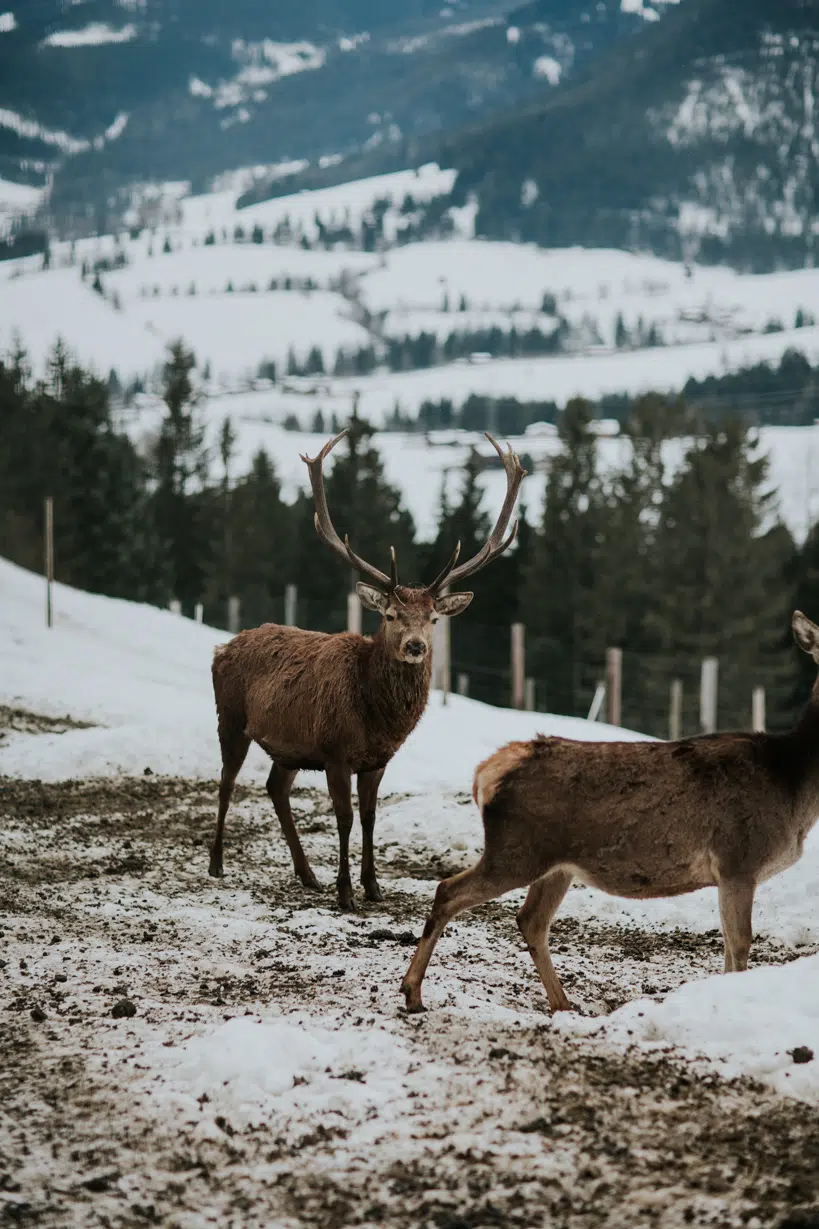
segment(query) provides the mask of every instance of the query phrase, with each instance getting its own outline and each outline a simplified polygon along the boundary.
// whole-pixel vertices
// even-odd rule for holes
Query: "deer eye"
[[[389,612],[385,612],[385,616],[384,616],[387,621],[394,621],[396,617],[395,614]]]

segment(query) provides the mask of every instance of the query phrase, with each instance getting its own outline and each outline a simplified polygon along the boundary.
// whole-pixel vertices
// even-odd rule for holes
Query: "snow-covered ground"
[[[174,777],[214,779],[220,767],[209,673],[212,650],[226,635],[151,607],[89,595],[58,584],[55,592],[56,626],[50,631],[42,624],[43,586],[41,578],[0,560],[0,703],[56,720],[67,717],[88,725],[55,733],[9,733],[0,751],[0,774],[51,781],[150,772]],[[385,824],[389,836],[421,834],[434,808],[436,835],[444,848],[480,851],[480,825],[474,810],[445,801],[470,792],[473,766],[503,742],[541,732],[583,739],[633,738],[639,735],[576,719],[495,709],[455,695],[445,705],[435,692],[423,720],[387,770],[382,793],[408,796]],[[572,893],[562,913],[585,922],[594,920],[622,926],[704,933],[716,925],[715,894],[710,891],[659,901],[626,901],[580,890]],[[819,888],[819,836],[809,839],[803,861],[786,875],[774,878],[760,890],[755,914],[760,933],[792,947],[819,944],[819,922],[810,903]],[[268,759],[255,746],[243,776],[261,786],[267,775]],[[716,996],[735,993],[742,979],[729,979]],[[764,977],[758,982],[763,999],[769,993]],[[814,1006],[819,1029],[819,996]]]
[[[551,932],[556,964],[577,1010],[553,1020],[513,921],[521,892],[456,920],[438,946],[426,983],[427,1017],[405,1017],[397,988],[439,878],[473,862],[481,847],[480,821],[469,795],[473,765],[501,742],[541,731],[585,739],[636,738],[629,731],[541,714],[511,712],[433,693],[427,713],[385,775],[376,831],[377,859],[386,901],[349,915],[298,885],[263,785],[266,757],[252,751],[228,817],[225,880],[205,874],[220,763],[209,675],[210,654],[225,635],[164,611],[55,587],[56,627],[45,629],[43,580],[0,560],[0,884],[4,956],[0,1041],[15,1060],[0,1071],[0,1149],[9,1175],[0,1195],[12,1218],[38,1213],[46,1223],[84,1225],[90,1216],[205,1226],[238,1215],[245,1226],[323,1224],[332,1205],[339,1225],[479,1223],[490,1189],[494,1223],[547,1223],[551,1207],[594,1208],[596,1219],[568,1223],[621,1225],[622,1207],[652,1207],[668,1223],[779,1224],[784,1209],[815,1195],[815,1147],[819,1132],[819,921],[819,838],[809,837],[801,863],[759,890],[751,972],[723,978],[715,892],[711,890],[663,901],[628,902],[576,886],[567,896]],[[337,851],[334,821],[322,778],[304,773],[292,797],[297,823],[320,879],[332,881]],[[756,1167],[738,1183],[725,1179],[752,1145]],[[522,1186],[526,1219],[515,1218]]]

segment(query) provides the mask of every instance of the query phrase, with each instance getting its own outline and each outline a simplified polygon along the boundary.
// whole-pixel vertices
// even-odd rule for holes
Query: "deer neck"
[[[811,697],[790,737],[794,739],[798,748],[798,782],[799,810],[809,819],[808,826],[812,827],[819,817],[819,679],[812,689]]]
[[[372,651],[367,662],[364,682],[366,703],[387,736],[403,740],[417,723],[427,705],[431,675],[431,655],[428,654],[423,664],[416,665],[398,661],[389,654],[382,636],[378,633],[372,643]]]

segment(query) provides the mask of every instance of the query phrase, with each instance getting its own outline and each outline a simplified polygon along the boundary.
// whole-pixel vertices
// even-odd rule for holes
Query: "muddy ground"
[[[819,1226],[819,1109],[779,1097],[751,1081],[723,1081],[704,1063],[664,1051],[611,1053],[593,1038],[573,1039],[553,1032],[539,984],[514,925],[515,901],[499,901],[457,921],[430,968],[427,1015],[406,1017],[397,990],[438,876],[462,864],[457,857],[386,838],[378,848],[384,904],[363,904],[355,916],[338,915],[331,890],[317,897],[296,882],[266,794],[241,787],[229,821],[225,880],[213,881],[205,874],[216,786],[148,776],[133,780],[55,784],[0,780],[0,1223],[51,1226],[375,1226],[481,1229],[485,1226]],[[208,1096],[179,1096],[161,1059],[231,1017],[268,1018],[276,1013],[387,1038],[407,1060],[385,1094],[366,1061],[326,1073],[339,1098],[276,1097],[254,1120]],[[571,998],[586,1012],[607,1011],[640,994],[663,995],[685,981],[721,968],[720,934],[647,933],[557,919],[553,931],[554,956]],[[294,809],[316,872],[329,885],[335,875],[335,828],[324,793],[304,789],[294,794]],[[753,951],[756,962],[790,960],[797,953],[762,941]],[[385,833],[395,830],[404,800],[386,800]],[[134,1016],[111,1015],[124,1000],[135,1007]]]

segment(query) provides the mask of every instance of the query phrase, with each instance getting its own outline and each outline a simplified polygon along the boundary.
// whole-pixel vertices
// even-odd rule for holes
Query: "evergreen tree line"
[[[601,469],[589,402],[574,400],[559,417],[559,449],[552,459],[542,507],[524,489],[517,546],[474,581],[475,600],[467,616],[451,624],[453,676],[465,672],[474,697],[508,704],[510,625],[520,619],[527,627],[527,673],[535,678],[538,708],[585,716],[610,645],[623,648],[623,724],[667,736],[670,680],[683,680],[685,733],[697,732],[699,668],[705,655],[720,660],[719,725],[748,727],[753,686],[766,686],[769,728],[789,723],[811,682],[809,668],[790,647],[789,618],[794,605],[819,615],[819,530],[798,548],[778,517],[767,487],[767,467],[752,432],[736,418],[708,422],[670,449],[679,407],[656,395],[635,400],[623,432],[630,443],[617,468]],[[346,624],[346,595],[356,578],[315,538],[312,496],[285,502],[274,464],[260,449],[247,472],[238,472],[234,427],[225,419],[215,455],[208,456],[193,356],[179,343],[171,348],[164,370],[164,412],[149,449],[141,454],[118,426],[107,385],[78,366],[60,345],[54,350],[44,380],[34,380],[22,351],[0,361],[0,554],[35,571],[42,567],[43,497],[54,496],[57,579],[96,592],[163,605],[177,597],[188,615],[203,601],[206,621],[225,626],[229,596],[239,596],[244,626],[283,618],[285,585],[298,584],[300,624],[335,631]],[[394,544],[404,582],[427,581],[441,568],[459,539],[464,559],[483,544],[496,512],[482,496],[481,475],[489,462],[472,452],[457,480],[440,493],[435,541],[421,543],[400,492],[387,482],[371,426],[354,415],[347,442],[338,448],[325,483],[334,523],[365,557],[385,570]]]

